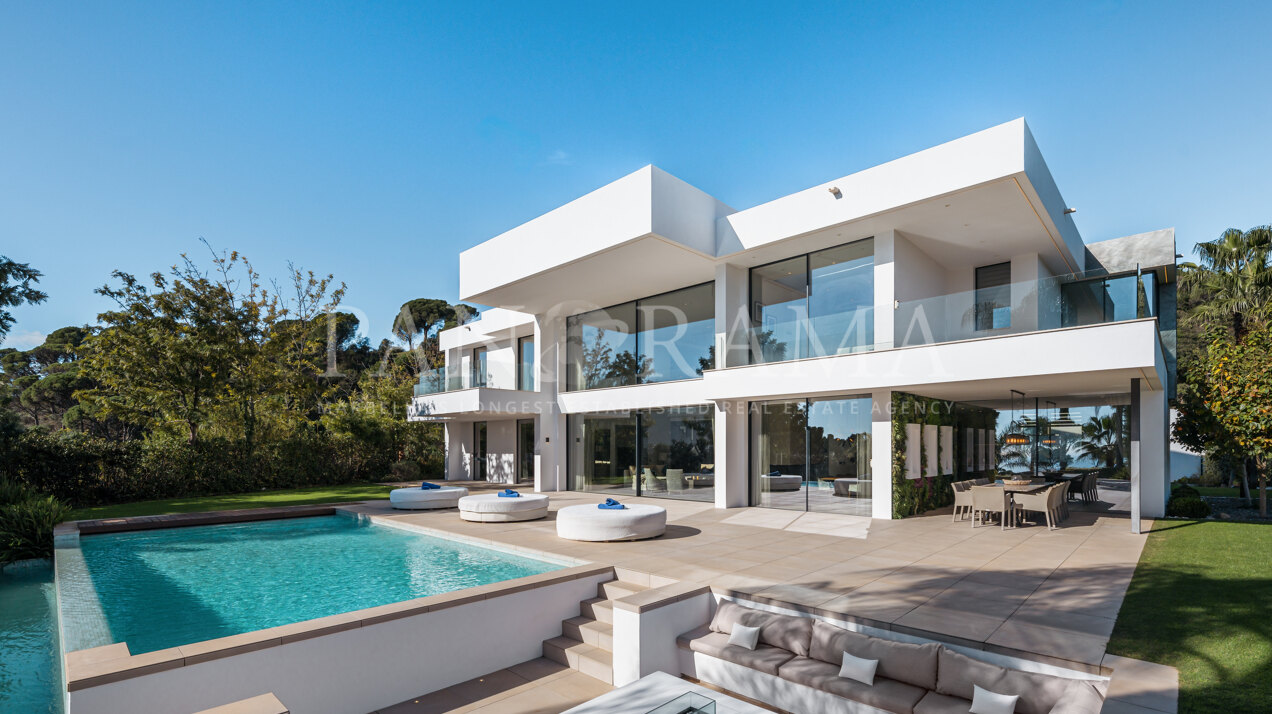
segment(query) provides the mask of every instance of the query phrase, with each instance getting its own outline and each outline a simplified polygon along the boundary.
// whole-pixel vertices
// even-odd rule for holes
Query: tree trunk
[[[1240,475],[1241,487],[1241,493],[1247,505],[1251,504],[1252,500],[1249,488],[1249,478],[1252,465],[1250,459],[1242,459],[1242,471]]]
[[[1260,517],[1266,519],[1268,515],[1267,506],[1267,466],[1265,457],[1258,459],[1258,474],[1259,496]]]

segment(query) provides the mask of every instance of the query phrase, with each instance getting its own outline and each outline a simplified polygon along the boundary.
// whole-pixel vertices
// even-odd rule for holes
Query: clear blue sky
[[[367,314],[372,340],[383,337],[399,304],[414,297],[457,298],[458,252],[651,162],[740,209],[1021,116],[1026,117],[1087,242],[1174,225],[1182,252],[1225,229],[1272,222],[1272,3],[976,3],[803,3],[725,3],[703,8],[684,3],[523,3],[478,7],[478,3],[110,2],[9,2],[0,7],[0,253],[43,270],[47,303],[15,311],[19,321],[5,346],[24,347],[58,326],[89,323],[107,304],[92,292],[116,268],[143,275],[172,264],[181,251],[200,253],[199,237],[246,253],[266,275],[283,276],[288,259],[348,283],[347,305]]]

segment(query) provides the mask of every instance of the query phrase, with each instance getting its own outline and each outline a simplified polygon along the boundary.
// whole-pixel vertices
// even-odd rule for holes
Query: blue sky
[[[457,298],[457,253],[646,164],[653,163],[740,209],[1021,116],[1026,117],[1087,242],[1174,225],[1182,252],[1225,229],[1272,222],[1272,59],[1270,3],[911,3],[575,3],[538,3],[110,2],[5,3],[0,9],[0,253],[43,270],[48,302],[16,310],[18,322],[5,346],[25,347],[59,326],[90,323],[107,304],[92,292],[116,268],[143,275],[172,264],[183,251],[203,255],[198,239],[246,253],[266,276],[284,276],[287,260],[342,279],[373,340],[383,337],[399,304],[414,297]]]

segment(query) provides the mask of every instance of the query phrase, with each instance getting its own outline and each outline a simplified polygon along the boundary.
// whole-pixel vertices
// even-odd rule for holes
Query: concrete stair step
[[[611,600],[632,595],[645,590],[650,589],[646,586],[617,580],[614,580],[598,584],[598,596],[602,598]]]
[[[560,636],[543,641],[543,653],[545,657],[582,673],[610,684],[613,684],[613,669],[612,654],[598,647],[564,636]]]
[[[600,622],[594,619],[581,616],[562,621],[562,635],[611,652],[613,651],[612,638],[613,631],[612,624]]]
[[[580,607],[581,615],[594,620],[608,624],[613,624],[613,606],[612,601],[602,598],[592,598],[581,602]]]

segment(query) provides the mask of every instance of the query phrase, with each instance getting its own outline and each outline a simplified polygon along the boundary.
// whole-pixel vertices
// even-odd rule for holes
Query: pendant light
[[[1029,436],[1018,431],[1013,431],[1006,434],[1003,439],[1004,445],[1015,446],[1020,446],[1029,444],[1030,440]],[[1012,399],[1011,403],[1012,417],[1011,427],[1014,429],[1018,428],[1018,421],[1016,418],[1015,399],[1016,395],[1020,395],[1022,402],[1022,410],[1023,406],[1024,393],[1011,389]]]

